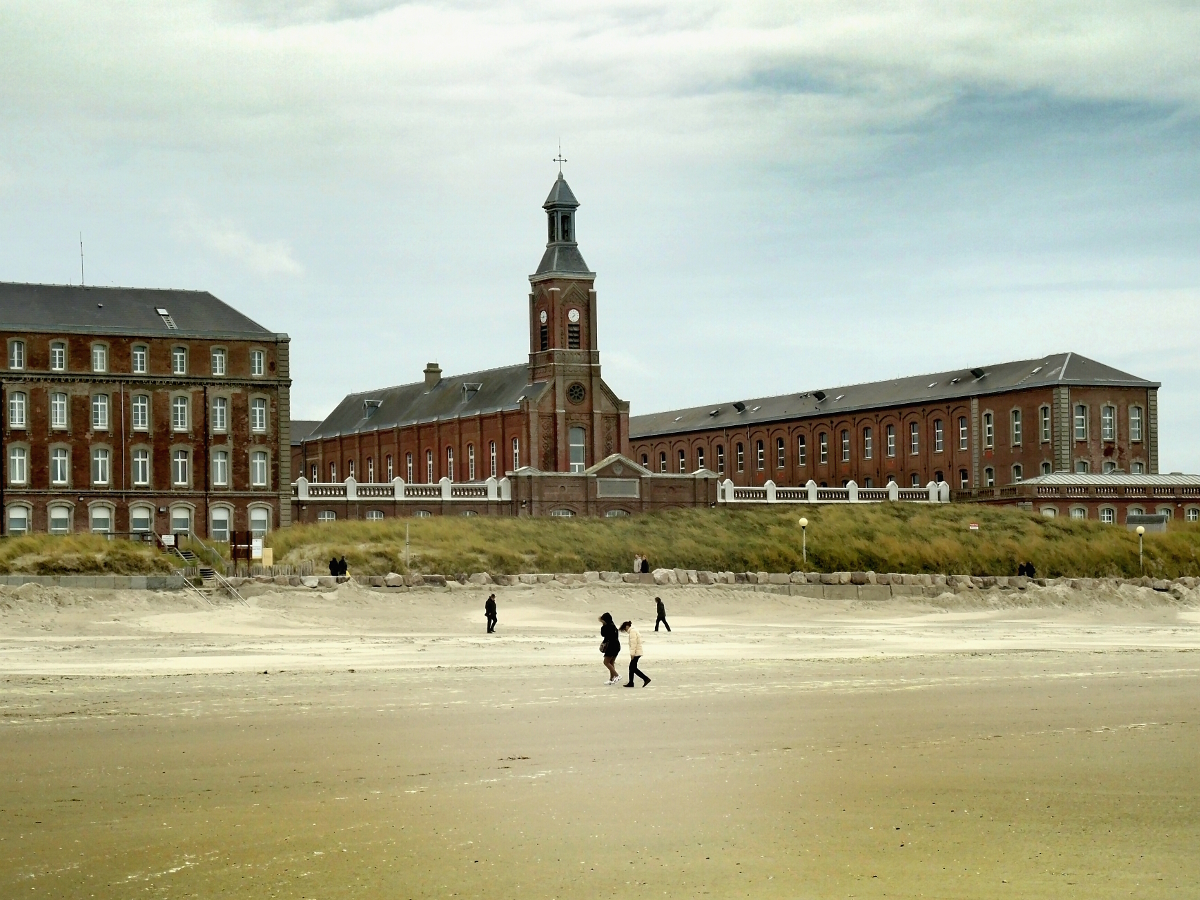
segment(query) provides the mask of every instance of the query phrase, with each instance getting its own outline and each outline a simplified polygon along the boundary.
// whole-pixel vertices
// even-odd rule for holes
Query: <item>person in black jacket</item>
[[[606,612],[598,618],[602,624],[601,633],[602,641],[600,649],[604,659],[604,664],[610,675],[607,684],[612,685],[618,684],[620,679],[615,668],[615,660],[621,649],[619,633],[610,613]]]
[[[668,633],[671,632],[671,628],[667,622],[664,603],[661,597],[656,597],[657,616],[654,631],[658,631],[660,622],[665,626]]]
[[[497,615],[497,607],[495,599],[495,594],[493,593],[488,598],[485,603],[485,615],[487,622],[487,633],[493,633],[498,620]]]
[[[337,563],[338,569],[337,575],[342,576],[348,576],[348,565],[343,554]]]
[[[336,557],[331,557],[329,564],[329,571],[330,575],[336,577],[339,573],[339,565]]]
[[[647,558],[643,557],[641,561],[641,573],[646,574],[650,574],[650,567],[649,562]]]

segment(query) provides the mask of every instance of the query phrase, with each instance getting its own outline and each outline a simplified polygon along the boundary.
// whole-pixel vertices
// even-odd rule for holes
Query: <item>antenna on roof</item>
[[[79,233],[80,252],[81,274],[81,286],[85,286],[84,267],[84,254],[82,238],[82,232]]]

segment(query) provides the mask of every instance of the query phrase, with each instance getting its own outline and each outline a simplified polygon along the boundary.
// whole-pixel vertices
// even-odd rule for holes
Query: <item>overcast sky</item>
[[[83,231],[89,284],[207,289],[268,327],[292,335],[293,417],[321,419],[346,392],[417,380],[430,359],[451,373],[522,362],[527,355],[526,295],[546,238],[541,205],[554,179],[560,137],[579,210],[579,246],[597,278],[604,378],[638,413],[1073,351],[1160,382],[1161,470],[1200,470],[1200,6],[1192,2],[753,2],[749,0],[390,3],[385,0],[232,0],[104,3],[3,0],[0,13],[0,281],[79,282],[78,234]]]

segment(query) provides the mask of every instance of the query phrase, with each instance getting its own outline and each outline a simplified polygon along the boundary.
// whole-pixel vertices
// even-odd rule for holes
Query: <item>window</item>
[[[572,510],[566,509],[555,509],[550,512],[550,516],[555,517],[572,517],[576,514]]]
[[[1015,409],[1010,412],[1011,424],[1011,444],[1018,447],[1022,442],[1022,414],[1020,409]]]
[[[1083,507],[1073,507],[1070,511],[1070,518],[1074,520],[1081,520],[1087,518],[1087,510]]]
[[[9,403],[9,427],[23,429],[26,427],[26,420],[27,398],[24,392],[17,391],[10,394]]]
[[[685,474],[687,469],[686,460],[686,453],[684,449],[680,449],[678,452],[678,458],[679,474]]]
[[[1106,405],[1101,407],[1101,440],[1111,442],[1116,440],[1116,408],[1110,405]]]
[[[107,356],[107,347],[102,344],[97,344],[92,346],[92,371],[96,373],[102,373],[107,371],[108,367]]]
[[[66,393],[56,392],[51,394],[50,410],[51,414],[51,428],[64,429],[67,427],[67,397]]]
[[[697,458],[697,468],[702,470],[705,466],[705,453],[703,447],[699,447],[696,452]]]
[[[894,425],[888,425],[886,428],[886,450],[888,458],[894,458],[896,454],[896,438]]]
[[[1185,510],[1185,521],[1190,522],[1195,522],[1200,521],[1200,508],[1191,507]]]
[[[1043,461],[1041,464],[1041,475],[1047,475],[1051,474],[1052,470],[1052,464],[1048,461]]]
[[[1102,465],[1102,474],[1113,474],[1116,470],[1116,464],[1109,460],[1105,460]]]
[[[819,444],[819,462],[823,465],[828,463],[828,445],[827,434],[824,432],[820,432],[818,436]]]
[[[53,342],[50,346],[50,367],[52,371],[65,371],[66,367],[66,346],[64,342]]]
[[[545,322],[539,325],[540,350],[544,351],[548,350],[549,345],[548,330],[548,326]]]
[[[475,453],[473,443],[469,443],[467,447],[468,465],[468,481],[473,482],[476,480],[475,474]]]
[[[105,448],[94,448],[91,453],[92,479],[92,485],[109,485],[110,477],[110,451]]]
[[[255,398],[251,401],[250,410],[250,416],[251,432],[264,433],[267,429],[267,400],[264,398]]]
[[[490,477],[497,478],[497,450],[495,441],[489,441],[489,465]]]
[[[69,507],[63,506],[52,506],[49,510],[49,532],[52,534],[69,534],[71,531],[71,511]]]
[[[869,460],[873,458],[873,433],[871,427],[866,427],[863,432],[863,458]]]
[[[375,476],[373,458],[368,456],[367,461],[367,482],[373,484],[375,481]]]
[[[649,462],[648,461],[648,455],[643,453],[641,457],[641,462],[642,466],[648,469]]]
[[[568,433],[569,443],[569,471],[573,473],[584,473],[586,466],[586,439],[585,428],[575,426],[570,428]]]
[[[172,426],[173,430],[179,432],[188,430],[189,424],[189,402],[187,397],[176,397],[172,399]]]
[[[944,451],[944,432],[943,421],[937,418],[934,423],[934,451],[940,453]]]
[[[347,474],[348,478],[355,478],[355,461],[351,459],[352,460],[348,460],[347,469]]]
[[[1051,410],[1049,406],[1044,405],[1039,408],[1040,432],[1040,439],[1042,443],[1048,443],[1051,439]]]
[[[764,443],[761,439],[756,442],[756,455],[757,469],[760,471],[764,470],[765,466],[765,452]]]
[[[406,455],[406,483],[413,483],[413,454],[409,451]]]
[[[959,472],[960,488],[966,490],[969,486],[969,472],[965,469],[961,469]]]
[[[985,449],[993,449],[994,445],[994,426],[993,415],[990,411],[983,415],[984,431],[984,445]]]
[[[454,481],[454,457],[453,448],[447,446],[446,451],[446,474],[450,481]]]
[[[1014,483],[1022,481],[1023,471],[1022,467],[1019,463],[1012,466],[1012,480]]]
[[[97,394],[92,397],[92,428],[96,430],[107,430],[109,426],[109,396],[106,394]]]
[[[568,349],[580,349],[580,326],[576,323],[568,323],[567,327]]]
[[[786,465],[786,459],[785,442],[782,437],[777,437],[776,442],[776,465],[777,469],[784,469]]]
[[[1079,474],[1086,474],[1090,472],[1090,464],[1088,460],[1077,460],[1075,463],[1075,472]]]
[[[228,431],[228,399],[224,397],[215,397],[212,402],[211,423],[213,432],[220,433]]]
[[[1088,438],[1088,425],[1087,406],[1083,404],[1075,405],[1074,420],[1075,441],[1086,441]]]
[[[132,454],[132,481],[135,486],[148,486],[150,482],[150,457],[149,450],[145,449],[135,449]]]
[[[28,466],[28,450],[23,447],[10,447],[9,454],[9,483],[13,485],[23,485],[27,483],[29,475]]]
[[[131,425],[133,430],[138,431],[149,431],[149,396],[144,394],[136,394],[131,399]]]
[[[850,435],[848,430],[842,430],[841,435],[841,456],[843,462],[849,462],[851,449],[850,444]]]
[[[394,474],[393,459],[391,454],[386,455],[386,470],[388,483],[394,479]]]
[[[995,483],[994,469],[988,466],[984,471],[984,481],[986,487],[993,487]]]
[[[172,372],[176,375],[187,375],[187,349],[179,346],[172,349]]]
[[[9,369],[22,370],[25,366],[25,345],[23,341],[15,340],[9,342]]]
[[[514,437],[512,440],[512,454],[514,470],[520,468],[520,451],[519,438]]]
[[[797,441],[797,449],[798,453],[797,458],[797,465],[801,467],[806,466],[806,437],[803,435],[799,435]]]
[[[105,506],[95,506],[90,511],[90,529],[92,533],[109,533],[112,529],[112,513],[111,509]]]
[[[1142,462],[1132,462],[1130,470],[1131,474],[1140,475],[1145,474],[1144,465]]]
[[[959,451],[965,451],[968,449],[968,422],[966,417],[959,417],[958,421],[959,435]]]
[[[22,535],[28,532],[29,528],[29,511],[27,507],[21,506],[11,506],[8,512],[8,533],[11,535]]]
[[[1129,411],[1130,419],[1130,441],[1139,442],[1142,440],[1142,408],[1139,406],[1132,406]]]
[[[911,486],[915,488],[920,486],[918,473],[912,473],[911,478]]]
[[[69,481],[70,467],[68,449],[59,447],[51,450],[50,459],[50,479],[52,485],[67,485]]]
[[[717,470],[718,474],[725,474],[725,453],[723,445],[718,444],[716,450]]]
[[[317,520],[319,522],[331,522],[337,520],[336,512],[327,510],[323,510],[318,513]]]
[[[736,459],[737,471],[740,473],[744,471],[744,450],[742,442],[738,442],[736,445]]]
[[[230,511],[224,507],[217,507],[212,509],[211,518],[210,536],[213,541],[226,542],[229,540],[230,522]]]
[[[910,422],[910,455],[917,455],[919,452],[919,427],[917,422]]]
[[[226,375],[226,350],[214,347],[211,351],[211,370],[213,376],[222,376]]]
[[[170,516],[170,525],[172,533],[181,533],[190,534],[192,530],[191,527],[191,513],[189,509],[185,507],[176,507],[171,509]]]
[[[667,470],[667,459],[665,451],[660,451],[660,473],[666,474]]]
[[[381,510],[369,510],[366,517],[368,521],[379,521],[384,519],[384,512]]]
[[[264,375],[265,353],[261,350],[251,350],[250,355],[250,363],[251,375],[257,377]]]
[[[426,483],[430,484],[434,483],[434,469],[433,450],[426,450]]]
[[[172,457],[172,483],[177,486],[186,486],[189,482],[189,451],[180,449],[174,451]]]
[[[268,487],[267,459],[267,453],[264,451],[254,451],[251,455],[251,487]]]
[[[1130,507],[1127,511],[1127,516],[1138,515],[1139,516],[1144,514],[1144,510],[1139,507]]]
[[[1100,511],[1100,521],[1105,524],[1113,524],[1116,518],[1114,509],[1110,507],[1103,507]]]
[[[229,455],[227,451],[223,450],[218,450],[213,452],[212,459],[212,479],[214,487],[227,487],[229,483]],[[316,465],[314,463],[313,470],[313,481],[316,481],[317,475]]]
[[[134,374],[146,374],[148,370],[148,348],[144,345],[135,345],[132,349],[132,370]]]

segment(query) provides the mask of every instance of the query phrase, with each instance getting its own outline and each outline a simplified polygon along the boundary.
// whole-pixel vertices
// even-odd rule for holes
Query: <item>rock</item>
[[[901,579],[901,584],[907,586],[912,586],[917,584],[914,576],[910,574],[903,574],[899,576]],[[893,584],[897,583],[893,579]]]
[[[715,577],[713,573],[701,570],[697,572],[697,583],[703,585],[710,585],[715,583]]]
[[[741,572],[739,573],[734,573],[734,584],[748,584],[749,582],[747,577],[747,573]]]
[[[454,574],[453,579],[459,583],[459,584],[464,585],[468,583],[468,574],[464,572]]]
[[[765,572],[758,572],[757,575],[757,579],[755,583],[764,585],[769,583],[769,573]]]
[[[255,575],[254,578],[254,582],[260,584],[273,584],[273,576],[269,575]]]
[[[338,583],[337,577],[333,576],[318,576],[317,579],[319,588],[336,588]]]
[[[624,573],[621,579],[623,583],[635,584],[640,583],[640,575],[637,573]]]
[[[431,585],[443,587],[447,585],[447,578],[443,575],[424,575],[423,578],[424,584],[427,586]]]
[[[847,585],[851,584],[851,572],[837,572],[838,580],[837,584]]]
[[[310,588],[316,588],[320,586],[320,582],[317,576],[303,576],[299,579],[303,587]]]
[[[606,583],[618,583],[622,581],[622,573],[610,571],[599,572],[600,581]]]
[[[933,574],[931,578],[933,586],[945,586],[947,583],[947,576],[940,574]]]
[[[400,587],[404,586],[404,577],[397,573],[392,572],[384,576],[384,585],[387,587]]]
[[[850,574],[850,583],[854,585],[865,585],[868,583],[867,574],[864,572],[854,572]]]
[[[986,589],[991,588],[996,586],[996,580],[994,576],[984,576],[979,579],[979,587]]]
[[[655,570],[651,573],[655,584],[660,585],[677,584],[678,582],[673,570],[659,568]]]
[[[1026,590],[1029,582],[1028,576],[1008,576],[1008,582],[1009,586],[1019,590]]]
[[[822,573],[812,572],[806,573],[807,584],[823,584],[823,578]]]
[[[807,583],[807,577],[803,572],[795,571],[789,574],[789,583],[796,584],[803,584]]]
[[[406,584],[411,587],[422,587],[425,583],[424,576],[418,573],[410,573],[406,578]]]
[[[371,587],[385,587],[384,577],[382,576],[370,576],[369,583]]]
[[[501,586],[515,586],[521,583],[517,575],[507,574],[493,576],[495,583]]]
[[[768,584],[783,585],[790,584],[790,575],[785,573],[770,573],[768,577]]]
[[[891,585],[891,575],[886,573],[875,574],[875,583],[881,585]]]
[[[537,584],[548,584],[554,580],[554,574],[540,573],[535,576]]]
[[[471,574],[468,579],[469,583],[476,585],[491,585],[495,583],[490,574],[485,572]]]
[[[932,587],[933,583],[931,575],[927,574],[923,574],[913,577],[916,579],[915,583],[925,587]]]
[[[1152,581],[1152,586],[1155,591],[1162,592],[1168,592],[1171,586],[1170,582],[1164,579],[1156,579]]]
[[[824,585],[834,585],[839,583],[839,581],[837,573],[822,573],[820,576],[820,583]]]
[[[519,583],[528,585],[532,585],[538,583],[537,575],[533,574],[519,574],[518,576]]]
[[[565,573],[557,573],[554,577],[554,581],[559,584],[568,585],[575,583],[579,577],[573,574]]]
[[[600,574],[596,571],[587,571],[583,573],[583,578],[585,583],[592,583],[600,581]]]
[[[698,584],[698,575],[697,570],[687,569],[687,575],[688,583],[693,585]]]
[[[689,582],[687,571],[686,569],[677,569],[672,569],[675,579],[675,583],[683,585],[687,585]]]
[[[1004,589],[1009,587],[1009,576],[995,576],[993,579],[993,583],[997,588]]]

